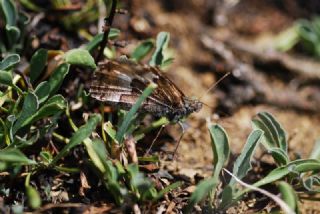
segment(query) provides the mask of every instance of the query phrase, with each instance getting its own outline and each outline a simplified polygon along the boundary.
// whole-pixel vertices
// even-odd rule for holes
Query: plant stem
[[[55,132],[54,133],[53,131],[52,136],[61,141],[67,144],[69,143],[69,139]]]
[[[104,35],[103,33],[103,38],[100,44],[100,49],[98,54],[95,60],[97,64],[100,61],[103,55],[104,50],[108,42],[108,37],[115,14],[117,5],[117,0],[112,0],[112,3],[111,8],[109,14],[109,16],[104,19],[105,23],[105,24],[103,28]]]

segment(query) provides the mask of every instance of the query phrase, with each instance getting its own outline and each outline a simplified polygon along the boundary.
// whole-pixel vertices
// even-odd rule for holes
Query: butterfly
[[[92,97],[109,105],[115,107],[119,107],[120,109],[129,110],[135,103],[146,87],[152,82],[158,86],[152,93],[143,103],[139,110],[141,112],[149,113],[157,117],[165,116],[171,121],[178,121],[192,113],[199,111],[202,107],[202,102],[189,98],[157,67],[149,66],[149,65],[137,63],[128,59],[117,59],[113,60],[107,60],[98,63],[98,67],[94,74],[90,84],[90,93]]]

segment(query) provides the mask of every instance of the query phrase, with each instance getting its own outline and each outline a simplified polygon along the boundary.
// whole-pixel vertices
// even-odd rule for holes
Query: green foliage
[[[304,19],[298,21],[291,27],[279,35],[276,41],[277,48],[283,51],[287,51],[299,44],[307,54],[311,55],[318,58],[320,57],[320,17],[315,17],[310,20]]]
[[[269,153],[271,153],[275,161],[279,166],[287,164],[289,161],[289,157],[287,153],[287,139],[286,134],[284,130],[281,126],[275,119],[272,115],[266,112],[262,112],[258,114],[256,118],[252,120],[252,124],[254,129],[258,129],[263,130],[265,134],[264,134],[262,139],[262,143],[265,147]]]
[[[290,161],[287,149],[288,145],[286,134],[280,123],[270,114],[266,112],[261,112],[252,120],[253,128],[254,129],[248,138],[246,143],[243,149],[233,165],[233,169],[232,174],[239,179],[244,178],[251,169],[251,160],[254,154],[255,148],[261,143],[273,158],[276,165],[277,166],[264,177],[252,184],[255,188],[267,185],[274,185],[279,183],[279,191],[281,192],[283,200],[294,210],[298,213],[298,191],[308,194],[312,194],[319,191],[320,180],[318,174],[320,170],[320,162],[318,159],[299,159]],[[224,211],[243,198],[249,192],[253,190],[250,188],[240,188],[233,177],[227,184],[223,184],[222,191],[215,194],[217,186],[221,183],[220,178],[223,165],[225,165],[230,152],[229,147],[228,138],[226,133],[223,128],[218,125],[213,125],[209,127],[212,138],[212,145],[214,157],[214,169],[213,176],[199,183],[195,191],[190,198],[186,211],[190,213],[195,204],[205,200],[209,193],[208,203],[217,211]],[[318,158],[318,153],[317,144],[314,152],[311,157]]]
[[[140,61],[145,57],[153,50],[154,46],[154,40],[152,39],[148,39],[139,44],[132,53],[130,58],[136,61]]]
[[[118,131],[116,135],[116,140],[120,143],[122,143],[125,136],[125,134],[129,134],[130,130],[129,131],[129,127],[132,123],[136,116],[136,114],[139,108],[146,99],[153,91],[153,90],[158,86],[153,83],[151,83],[143,92],[142,94],[137,101],[126,115],[123,120],[122,125],[120,126]]]
[[[290,184],[287,183],[283,181],[278,184],[279,190],[283,199],[291,209],[295,211],[295,213],[299,213],[298,202],[298,197],[295,191]]]
[[[29,20],[28,19],[23,13],[18,12],[16,6],[12,0],[1,0],[0,3],[0,14],[3,14],[4,20],[4,29],[2,29],[4,33],[3,34],[5,35],[1,35],[0,48],[1,52],[7,52],[5,51],[12,52],[19,51],[22,49],[23,39],[23,32],[25,27]]]
[[[48,55],[48,54],[47,50],[43,49],[38,49],[32,57],[30,63],[30,79],[31,83],[34,83],[41,74],[41,73],[44,69],[47,61]]]
[[[96,67],[95,63],[93,58],[87,50],[83,49],[75,49],[68,51],[65,55],[65,59],[66,63],[90,68],[95,69]]]
[[[90,52],[91,52],[98,47],[100,43],[103,39],[103,33],[99,33],[101,34],[98,34],[94,37],[93,38],[86,46],[85,49],[89,51]],[[108,39],[114,39],[118,37],[120,33],[120,30],[115,28],[111,28],[108,36]]]
[[[152,57],[149,63],[152,66],[157,66],[164,67],[171,63],[173,60],[173,59],[168,53],[168,46],[170,38],[170,34],[167,32],[160,32],[157,36],[156,45],[156,49],[152,56]]]

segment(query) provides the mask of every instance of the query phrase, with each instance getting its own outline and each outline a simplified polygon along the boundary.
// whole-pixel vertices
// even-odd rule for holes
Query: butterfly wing
[[[181,106],[183,107],[183,99],[184,95],[166,76],[162,74],[160,70],[156,68],[144,65],[138,64],[128,60],[112,60],[99,64],[99,68],[95,73],[91,83],[90,90],[91,96],[110,105],[119,107],[127,110],[130,109],[150,82],[155,82],[158,86],[142,105],[142,110],[161,116],[165,114],[169,111],[173,111]]]

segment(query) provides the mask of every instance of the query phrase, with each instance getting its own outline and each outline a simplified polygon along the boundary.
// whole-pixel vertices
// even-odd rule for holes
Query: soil
[[[165,129],[165,133],[159,136],[158,144],[153,151],[161,156],[161,170],[167,171],[177,180],[186,181],[186,185],[155,205],[146,205],[141,207],[141,212],[148,213],[151,209],[154,214],[162,207],[165,213],[181,213],[182,209],[198,181],[212,175],[212,152],[210,136],[207,128],[209,123],[217,123],[224,127],[229,135],[230,147],[234,158],[239,154],[248,136],[252,129],[251,120],[258,112],[265,111],[272,113],[283,126],[289,137],[289,150],[292,157],[308,158],[320,134],[320,111],[304,111],[288,104],[287,106],[273,100],[268,100],[268,93],[261,97],[257,88],[250,83],[238,80],[236,76],[232,74],[208,92],[207,90],[229,70],[228,63],[207,48],[203,43],[203,37],[228,38],[234,38],[252,43],[268,35],[274,35],[291,26],[297,18],[307,18],[313,13],[320,12],[310,6],[318,1],[307,1],[303,4],[299,1],[282,1],[240,0],[236,5],[228,5],[222,0],[213,1],[207,0],[194,1],[190,0],[150,0],[146,1],[137,0],[125,2],[129,10],[127,15],[116,15],[113,26],[121,28],[124,33],[121,38],[127,40],[128,44],[125,48],[117,49],[122,53],[129,53],[137,43],[138,39],[155,38],[159,31],[170,31],[171,38],[169,46],[174,52],[175,59],[172,65],[165,69],[166,74],[172,79],[187,96],[198,98],[205,104],[200,112],[192,114],[185,122],[187,128],[178,148],[177,157],[173,160],[169,158],[169,153],[174,150],[176,145],[174,141],[179,139],[182,133],[179,125],[168,125]],[[259,66],[255,65],[252,58],[235,52],[234,57],[238,60],[246,63],[256,69],[259,76],[268,83],[271,94],[287,90],[287,86],[299,78],[293,73],[276,74],[279,69],[279,65]],[[37,32],[45,36],[38,36],[43,39],[38,41],[44,48],[47,40],[51,41],[49,48],[53,48],[65,50],[81,43],[81,39],[72,39],[73,35],[58,26],[52,27],[52,22],[41,24],[51,29],[47,32]],[[244,213],[267,212],[275,206],[272,201],[257,194],[252,193],[234,208],[230,209],[227,213]],[[70,205],[74,210],[86,213],[115,212],[121,212],[112,203],[108,203],[102,200],[85,207],[75,204]],[[320,213],[319,201],[300,200],[300,208],[302,213]],[[263,173],[269,172],[272,163],[266,158],[261,160],[262,149],[254,158],[255,167],[263,165],[270,166],[259,170]],[[86,81],[90,75],[75,71],[78,77],[77,81]],[[68,87],[67,95],[75,94],[76,90],[72,87]],[[64,84],[76,85],[75,80],[67,79]],[[319,93],[320,87],[312,88],[312,93]],[[50,39],[50,33],[60,36]],[[61,192],[60,201],[66,200]],[[65,44],[69,39],[73,40],[72,44]],[[303,98],[308,95],[301,92]],[[154,139],[156,131],[150,139]],[[233,89],[238,93],[231,93]],[[247,181],[254,182],[254,178]],[[201,208],[197,207],[200,214]]]

